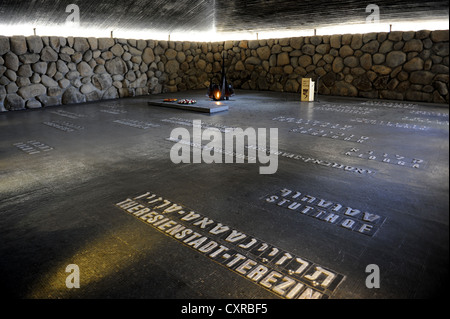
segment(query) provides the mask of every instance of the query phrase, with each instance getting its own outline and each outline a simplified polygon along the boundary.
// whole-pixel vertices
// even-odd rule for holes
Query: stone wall
[[[320,76],[319,90],[320,94],[442,103],[449,103],[449,38],[448,31],[399,32],[305,37],[299,38],[247,41],[231,41],[212,43],[180,42],[102,38],[52,37],[24,36],[0,37],[0,110],[6,111],[144,95],[207,88],[211,80],[219,81],[223,50],[226,57],[227,76],[235,88],[242,89],[298,92],[302,77],[310,77],[314,79]]]
[[[384,33],[354,34],[254,41],[225,42],[225,47],[232,62],[227,76],[234,79],[234,86],[246,89],[298,92],[302,77],[317,79],[320,75],[319,94],[344,96],[444,103],[449,103],[449,31],[440,31],[398,32]]]
[[[38,108],[44,106],[78,103],[161,92],[164,85],[174,82],[180,66],[181,58],[173,48],[169,48],[169,43],[152,41],[104,38],[100,39],[95,38],[30,37],[16,36],[9,38],[0,36],[0,108],[3,104],[3,110],[17,110],[27,108]],[[186,47],[180,47],[174,43],[170,43],[171,47],[177,47],[178,51],[186,51]]]

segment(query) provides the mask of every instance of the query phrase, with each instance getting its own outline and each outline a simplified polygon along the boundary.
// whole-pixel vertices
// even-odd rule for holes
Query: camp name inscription
[[[360,234],[371,236],[375,234],[384,222],[386,218],[379,215],[366,212],[336,203],[330,201],[297,191],[291,190],[285,188],[273,194],[265,196],[262,199],[267,203],[285,208],[295,213],[312,217],[327,223],[338,226],[344,229],[350,230]]]
[[[57,129],[61,131],[68,132],[72,132],[82,130],[84,130],[84,127],[68,122],[53,121],[49,121],[47,122],[43,122],[43,124]]]
[[[53,150],[53,148],[45,144],[38,141],[31,140],[31,141],[15,143],[14,146],[26,153],[30,155],[38,154],[42,152],[47,152]]]
[[[245,278],[282,298],[291,299],[324,299],[329,297],[343,280],[344,276],[304,258],[289,252],[232,228],[155,194],[148,192],[133,198],[128,198],[116,204],[116,206],[168,236],[200,253]]]
[[[415,168],[417,169],[421,168],[425,165],[425,161],[423,159],[415,158],[409,158],[401,155],[395,154],[389,154],[382,152],[376,152],[372,150],[363,151],[358,148],[353,148],[344,154],[347,156],[350,156],[375,161],[407,167]]]

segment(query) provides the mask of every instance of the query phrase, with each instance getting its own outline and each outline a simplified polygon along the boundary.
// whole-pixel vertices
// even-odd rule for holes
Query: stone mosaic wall
[[[448,31],[399,32],[305,37],[285,39],[245,41],[229,41],[217,43],[201,43],[101,38],[54,37],[22,36],[6,37],[0,36],[0,111],[7,111],[118,98],[207,88],[211,80],[218,81],[221,70],[222,52],[225,51],[227,75],[235,88],[240,89],[298,92],[302,77],[320,78],[319,93],[327,95],[349,96],[442,103],[449,103],[449,36]]]
[[[225,47],[233,61],[229,74],[230,78],[235,79],[234,86],[246,89],[298,92],[303,77],[316,79],[320,76],[319,87],[319,94],[330,95],[444,103],[449,102],[449,32],[443,31],[396,32],[386,33],[354,34],[256,41],[226,42]]]

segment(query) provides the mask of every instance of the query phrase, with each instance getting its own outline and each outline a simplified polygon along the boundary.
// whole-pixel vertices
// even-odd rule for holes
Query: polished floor
[[[229,110],[211,115],[199,112],[152,106],[147,103],[168,98],[195,99],[204,104],[210,103],[202,90],[0,114],[0,284],[2,295],[8,298],[87,298],[212,299],[332,298],[336,299],[397,298],[435,298],[448,290],[449,222],[449,106],[404,102],[380,101],[319,96],[317,102],[300,102],[297,94],[240,91],[226,104]],[[214,128],[224,136],[235,128],[267,129],[267,145],[260,140],[249,141],[243,155],[236,149],[236,158],[259,149],[254,163],[222,163],[173,163],[170,156],[172,147],[181,147],[170,135],[175,128],[184,128],[194,139],[182,145],[198,155],[202,148],[193,142],[199,131]],[[274,174],[259,174],[265,157],[278,168]],[[270,128],[278,128],[278,153],[275,147],[276,137],[269,136]],[[201,120],[201,126],[192,126],[194,120]],[[231,156],[222,150],[223,159]]]

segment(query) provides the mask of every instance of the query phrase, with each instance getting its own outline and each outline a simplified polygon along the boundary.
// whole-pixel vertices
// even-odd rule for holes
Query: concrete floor
[[[449,107],[405,102],[373,101],[320,96],[317,102],[301,103],[297,94],[239,91],[227,104],[230,110],[213,115],[147,105],[149,99],[188,98],[207,103],[204,91],[187,92],[0,114],[0,288],[5,298],[43,298],[266,299],[310,297],[343,299],[376,298],[429,298],[438,296],[448,289],[449,223]],[[169,155],[175,143],[167,140],[174,128],[183,127],[192,132],[188,122],[200,119],[205,127],[278,128],[279,145],[278,170],[274,175],[259,175],[260,164],[173,164]],[[175,208],[164,213],[170,224],[144,221],[137,211],[146,208],[160,214],[168,207]],[[80,288],[68,288],[75,274],[67,265],[78,265]],[[168,232],[175,226],[191,230],[192,239]],[[379,280],[367,269],[368,265],[378,265]],[[367,288],[366,281],[380,284],[379,288]]]

